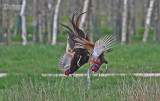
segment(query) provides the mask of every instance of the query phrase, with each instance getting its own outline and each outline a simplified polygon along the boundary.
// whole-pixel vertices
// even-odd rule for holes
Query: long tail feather
[[[79,29],[79,21],[81,16],[87,12],[84,12],[80,14],[77,18],[76,23],[76,25]]]

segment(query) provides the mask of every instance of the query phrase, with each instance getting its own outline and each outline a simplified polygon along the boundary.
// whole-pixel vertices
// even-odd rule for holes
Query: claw
[[[108,69],[108,64],[106,64],[106,69],[105,73],[107,73]]]
[[[75,78],[72,74],[71,76],[75,79]]]
[[[91,70],[89,66],[87,74],[87,93],[88,91],[89,90],[91,85],[90,82],[91,82],[90,79],[90,72]]]

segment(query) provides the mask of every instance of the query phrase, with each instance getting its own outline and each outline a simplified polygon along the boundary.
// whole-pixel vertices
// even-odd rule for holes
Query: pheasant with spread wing
[[[73,30],[67,26],[62,24],[62,26],[66,27],[68,30],[65,31],[68,33],[68,39],[67,43],[66,52],[61,57],[59,61],[59,68],[64,71],[65,71],[65,75],[68,75],[73,73],[78,70],[81,66],[88,62],[90,54],[89,53],[87,49],[79,48],[74,48],[76,42],[75,38],[81,38],[86,40],[89,41],[88,36],[85,34],[84,33],[80,28],[79,30],[79,20],[81,16],[82,15],[85,13],[81,13],[77,18],[75,23],[74,18],[76,14],[77,16],[77,11],[72,17],[72,21],[70,18],[70,21],[73,27]]]
[[[88,88],[90,88],[90,72],[91,70],[95,72],[97,72],[103,63],[107,64],[106,65],[106,72],[107,70],[107,66],[108,62],[107,61],[104,57],[104,52],[110,52],[110,51],[113,46],[115,42],[115,36],[113,35],[107,35],[105,36],[104,36],[95,42],[95,44],[90,43],[89,41],[84,39],[85,38],[76,38],[74,39],[76,43],[75,44],[74,48],[76,49],[83,48],[81,49],[86,49],[91,51],[90,55],[89,66],[87,74]]]

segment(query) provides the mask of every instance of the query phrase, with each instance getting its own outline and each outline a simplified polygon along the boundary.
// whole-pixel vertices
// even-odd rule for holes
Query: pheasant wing
[[[97,59],[100,55],[102,53],[111,49],[111,47],[112,49],[115,42],[115,36],[113,35],[107,35],[103,37],[96,41],[93,51],[93,54],[92,52],[94,60],[96,61]]]
[[[59,63],[59,69],[63,71],[64,71],[69,68],[69,67],[71,63],[71,58],[65,53],[60,57],[59,61],[58,65]]]

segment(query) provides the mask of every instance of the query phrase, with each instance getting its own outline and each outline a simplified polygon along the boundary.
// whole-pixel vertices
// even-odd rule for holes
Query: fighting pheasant
[[[91,70],[95,72],[97,72],[103,63],[107,64],[106,65],[106,72],[107,70],[107,66],[108,62],[107,61],[104,57],[104,52],[110,52],[110,50],[113,46],[115,42],[115,36],[113,35],[107,35],[103,37],[96,41],[95,44],[90,43],[89,41],[83,38],[76,38],[74,39],[76,43],[75,42],[74,48],[76,49],[80,49],[78,48],[89,50],[91,51],[90,55],[89,66],[87,74],[88,88],[90,88],[90,72]]]
[[[75,18],[74,18],[77,13],[77,11],[72,17],[72,21],[70,18],[70,21],[73,27],[73,30],[67,26],[62,24],[62,26],[66,27],[68,30],[65,31],[68,33],[68,39],[67,43],[66,52],[61,57],[59,61],[59,68],[65,72],[65,75],[68,75],[73,73],[78,70],[81,66],[88,62],[90,54],[89,53],[87,49],[78,48],[74,48],[76,42],[75,38],[82,38],[88,41],[89,41],[88,36],[85,34],[84,33],[80,28],[79,30],[79,20],[81,16],[82,15],[85,13],[81,13],[77,18],[75,23]]]

